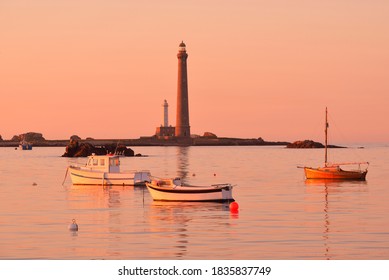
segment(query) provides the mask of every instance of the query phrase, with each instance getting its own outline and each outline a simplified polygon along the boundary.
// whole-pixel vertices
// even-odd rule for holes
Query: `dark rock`
[[[25,134],[24,135],[24,139],[25,141],[35,143],[45,141],[45,139],[41,133],[29,132]]]
[[[127,156],[134,156],[134,152],[132,149],[128,148],[124,145],[110,144],[111,145],[107,145],[103,146],[106,150],[107,153],[114,154],[122,155]]]
[[[215,139],[218,137],[213,133],[209,132],[205,132],[203,136],[205,138],[210,138]]]
[[[303,141],[296,141],[292,143],[287,144],[286,148],[324,148],[325,146],[322,144],[318,142],[315,142],[311,140],[305,140]],[[330,148],[344,148],[346,147],[334,145],[329,145],[326,147]]]
[[[78,149],[75,152],[73,156],[74,157],[85,157],[91,155],[94,153],[98,155],[101,154],[95,150],[93,145],[89,143],[82,143],[78,145]]]
[[[1,134],[0,136],[0,141],[3,141]]]
[[[126,156],[134,156],[135,154],[133,150],[124,146],[122,152],[123,155]]]
[[[70,139],[70,141],[69,145],[66,146],[65,151],[64,157],[73,157],[75,155],[79,148],[79,144],[77,140]]]
[[[45,139],[41,133],[31,132],[30,132],[22,134],[13,136],[14,137],[10,140],[14,142],[18,142],[25,141],[34,144],[35,144],[46,141],[45,140]]]
[[[85,157],[89,156],[93,154],[99,155],[114,154],[126,156],[134,156],[134,151],[131,149],[123,145],[110,144],[103,146],[94,146],[87,142],[80,143],[74,139],[70,139],[70,143],[66,147],[63,157]]]
[[[324,148],[324,145],[318,142],[315,142],[311,140],[306,140],[302,141],[296,141],[287,145],[286,147],[289,148]]]
[[[72,135],[70,138],[70,140],[80,141],[82,139],[77,135]]]

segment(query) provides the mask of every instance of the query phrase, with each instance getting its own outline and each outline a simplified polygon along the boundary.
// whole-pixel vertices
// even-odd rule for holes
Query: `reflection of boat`
[[[313,168],[311,167],[304,167],[304,170],[306,179],[327,179],[350,180],[365,180],[367,172],[367,168],[369,164],[368,162],[363,162],[341,163],[328,163],[327,158],[328,126],[327,113],[327,109],[326,107],[325,126],[325,160],[324,167]],[[345,170],[340,167],[345,165],[357,165],[359,169],[351,170]],[[366,169],[361,169],[361,165],[367,165]]]
[[[153,199],[153,200],[166,201],[216,201],[214,202],[234,201],[232,194],[232,190],[233,186],[227,183],[221,184],[215,184],[208,186],[198,186],[186,185],[182,184],[180,177],[174,179],[166,179],[152,180],[151,183],[147,182],[146,181],[146,185]]]
[[[233,258],[229,249],[228,245],[224,240],[233,239],[235,238],[236,216],[231,215],[228,203],[202,202],[174,201],[152,201],[148,206],[145,217],[145,232],[151,232],[151,240],[149,243],[153,246],[153,240],[159,240],[152,251],[154,259],[160,258],[161,254],[157,251],[162,249],[160,244],[169,249],[163,250],[163,257],[166,259],[188,259],[197,258],[204,250],[204,242],[211,244],[216,242],[218,247],[216,258]],[[223,241],[219,239],[221,235],[224,237]],[[202,232],[209,232],[204,236]],[[207,241],[203,240],[204,237]]]
[[[367,185],[367,181],[363,180],[338,180],[318,179],[306,179],[304,182],[306,186],[319,186],[317,187],[325,186],[330,188],[334,188],[333,190],[331,189],[331,191],[335,192],[336,191],[334,190],[339,191],[339,187],[343,187],[346,188],[352,186],[363,186]],[[355,191],[354,188],[353,191]]]
[[[70,174],[73,185],[141,185],[145,185],[145,181],[150,181],[150,171],[128,171],[120,172],[120,163],[119,156],[115,155],[94,155],[89,156],[85,166],[69,166],[68,171]]]
[[[346,226],[348,232],[356,232],[356,229],[350,229],[350,222],[347,211],[344,211],[346,205],[355,209],[359,209],[360,205],[366,201],[366,195],[368,195],[367,181],[355,180],[348,180],[309,179],[305,180],[306,190],[305,198],[307,201],[306,205],[314,217],[310,217],[308,220],[313,221],[312,226],[318,229],[317,237],[322,239],[325,250],[324,255],[326,260],[344,258],[339,255],[343,253],[343,248],[333,244],[341,244],[340,238],[345,230],[342,226]],[[349,237],[345,236],[344,242],[350,242]],[[322,227],[318,222],[323,215]],[[360,200],[356,201],[357,196]],[[356,228],[360,226],[356,224]],[[349,222],[344,223],[345,220]]]
[[[32,150],[32,144],[28,142],[24,141],[21,141],[19,144],[19,149],[22,150]]]

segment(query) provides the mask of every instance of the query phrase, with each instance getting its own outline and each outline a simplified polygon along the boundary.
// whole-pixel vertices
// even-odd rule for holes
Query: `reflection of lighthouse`
[[[179,47],[179,51],[177,55],[178,61],[178,75],[177,98],[176,126],[175,133],[175,137],[182,137],[189,138],[190,136],[189,116],[188,95],[188,90],[187,67],[187,63],[186,63],[188,55],[186,52],[186,46],[182,41]]]

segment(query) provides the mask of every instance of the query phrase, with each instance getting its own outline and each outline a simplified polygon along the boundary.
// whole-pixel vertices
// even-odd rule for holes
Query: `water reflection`
[[[167,244],[168,243],[173,243],[169,246],[174,250],[170,253],[174,255],[175,258],[181,259],[188,255],[191,246],[196,246],[197,239],[196,236],[205,229],[198,225],[204,224],[214,224],[221,223],[226,224],[229,217],[225,211],[228,210],[228,205],[220,203],[194,202],[175,202],[153,201],[150,206],[150,212],[148,216],[149,221],[147,221],[151,232],[158,233],[158,237],[161,238],[160,242]]]
[[[186,146],[184,147],[177,147],[177,176],[181,178],[183,181],[184,183],[186,179],[187,179],[189,171],[189,155],[190,147]]]
[[[330,237],[333,233],[338,231],[338,229],[333,229],[329,226],[332,226],[330,218],[330,213],[336,215],[335,211],[332,207],[331,195],[336,195],[349,192],[367,192],[366,184],[367,185],[366,181],[344,181],[340,180],[320,179],[306,179],[305,182],[306,188],[306,192],[314,197],[318,197],[320,194],[319,200],[323,202],[323,210],[324,214],[323,221],[323,231],[324,251],[325,249],[324,255],[325,259],[330,260],[335,256],[330,252],[331,246]]]
[[[68,200],[72,206],[73,203],[76,208],[119,208],[121,204],[121,192],[130,189],[125,187],[98,186],[76,185],[72,185],[68,190]]]
[[[137,152],[152,155],[145,157],[123,158],[124,169],[150,169],[154,176],[175,177],[178,169],[178,152],[181,162],[185,164],[185,158],[179,150],[186,152],[186,169],[189,182],[194,184],[231,182],[240,184],[233,192],[241,206],[238,219],[220,204],[183,207],[165,204],[159,207],[154,204],[147,190],[115,187],[108,190],[99,188],[70,187],[70,177],[67,178],[67,190],[61,187],[67,165],[67,159],[59,156],[63,153],[63,148],[40,148],[27,154],[4,148],[0,149],[2,173],[0,196],[4,198],[0,206],[1,236],[2,243],[0,253],[0,259],[145,259],[149,260],[174,259],[288,259],[388,259],[389,192],[385,178],[389,171],[389,148],[365,148],[366,158],[375,163],[367,182],[332,182],[325,184],[304,182],[302,174],[292,168],[296,161],[307,162],[315,159],[314,151],[292,150],[276,147],[192,147],[188,148],[166,147],[136,147]],[[72,218],[76,219],[80,228],[77,236],[73,237],[67,228]],[[344,158],[349,158],[350,149],[343,149]],[[228,160],[225,156],[232,154],[236,157]],[[37,182],[39,186],[32,186],[32,182]],[[173,224],[176,218],[178,225]]]
[[[327,186],[331,188],[331,192],[334,191],[334,192],[339,191],[343,191],[347,189],[350,187],[358,187],[362,186],[362,187],[367,185],[367,181],[360,181],[356,180],[356,181],[352,180],[346,181],[348,180],[341,180],[321,179],[306,179],[305,181],[305,185],[308,186]],[[346,189],[343,187],[348,187],[346,188]],[[355,191],[355,188],[354,190],[351,191]]]
[[[76,238],[80,242],[86,238],[93,237],[97,237],[104,238],[104,243],[94,241],[94,247],[79,254],[101,255],[105,258],[123,258],[127,252],[123,251],[120,245],[126,242],[127,237],[123,234],[129,230],[126,227],[128,215],[134,216],[139,216],[138,211],[131,208],[142,209],[142,194],[139,189],[129,186],[103,186],[72,185],[67,190],[67,200],[69,205],[69,209],[72,209],[72,217],[76,218],[80,227],[80,231],[72,234],[72,238]],[[133,202],[130,205],[129,201]]]

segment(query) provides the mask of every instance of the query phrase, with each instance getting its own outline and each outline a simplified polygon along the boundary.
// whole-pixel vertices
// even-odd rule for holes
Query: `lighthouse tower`
[[[164,108],[164,125],[162,126],[167,127],[168,127],[168,104],[166,99],[165,98],[163,106]]]
[[[169,126],[168,121],[168,104],[167,100],[164,100],[163,107],[163,117],[164,115],[163,121],[163,125],[160,125],[162,126],[156,128],[156,132],[155,135],[160,139],[170,139],[174,137],[175,135],[175,127]]]
[[[181,41],[179,48],[177,56],[178,60],[178,73],[177,96],[177,104],[175,136],[185,138],[190,138],[189,112],[188,99],[188,90],[187,67],[187,59],[188,55],[186,52],[186,45]]]

